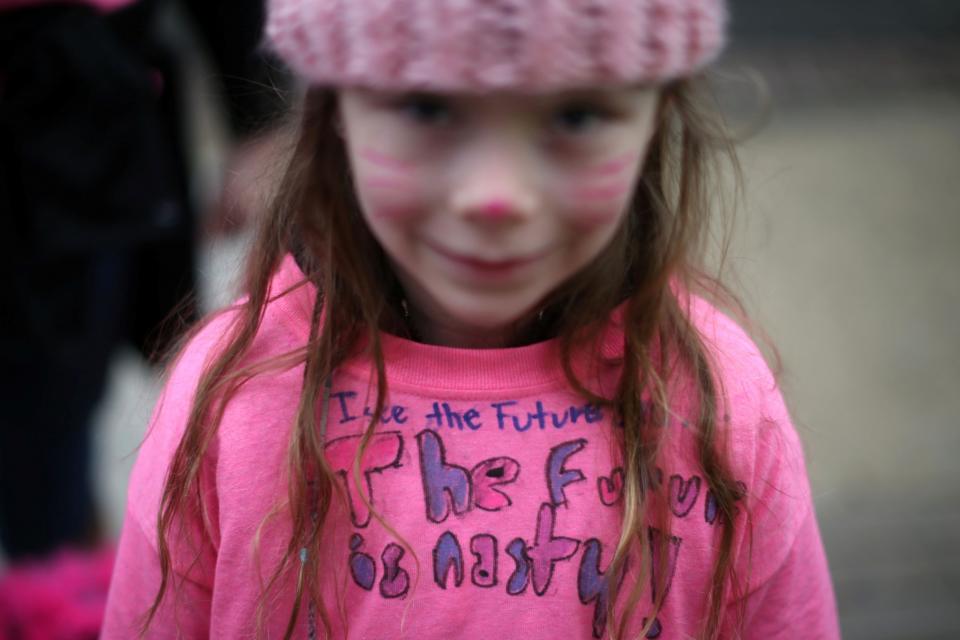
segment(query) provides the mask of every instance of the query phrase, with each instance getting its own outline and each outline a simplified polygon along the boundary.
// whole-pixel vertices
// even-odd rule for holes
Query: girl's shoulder
[[[802,442],[786,404],[777,375],[773,372],[760,348],[744,328],[709,302],[698,298],[691,303],[690,318],[699,332],[707,352],[718,388],[719,404],[717,413],[720,441],[726,449],[731,470],[746,491],[746,503],[754,524],[754,546],[768,557],[757,570],[762,579],[765,567],[775,567],[801,525],[812,513],[812,502]]]
[[[785,439],[784,445],[799,446],[799,440],[786,406],[779,381],[758,344],[741,325],[710,302],[698,297],[692,298],[689,307],[689,319],[697,331],[704,347],[718,394],[718,417],[727,427],[734,441],[758,446]]]
[[[798,620],[812,620],[817,637],[836,637],[831,589],[818,527],[801,438],[785,402],[777,376],[748,331],[709,302],[696,298],[690,305],[689,318],[698,331],[707,353],[718,395],[714,441],[740,491],[732,510],[735,515],[733,562],[742,592],[733,597],[745,599],[730,603],[728,624],[737,619],[734,613],[742,602],[752,636],[766,637]],[[698,524],[706,523],[711,535],[724,520],[710,489],[706,489],[706,472],[695,463],[695,476],[670,475],[668,487],[671,508],[696,502],[696,489],[704,489],[706,495]],[[669,429],[675,455],[699,461],[700,433],[691,422],[687,428]],[[695,548],[700,532],[688,528],[676,534],[686,538],[685,549]],[[735,633],[731,627],[723,636]]]
[[[696,329],[715,370],[715,374],[723,384],[732,384],[742,392],[752,388],[770,389],[777,386],[776,377],[757,342],[742,325],[721,310],[711,302],[699,296],[691,296],[688,311],[689,320]]]
[[[309,336],[309,324],[316,293],[297,266],[292,256],[287,255],[282,261],[270,282],[266,303],[255,335],[238,366],[264,361],[304,346]],[[248,297],[242,296],[230,305],[208,315],[194,331],[170,365],[166,388],[181,397],[192,392],[206,368],[229,346],[247,311]]]
[[[283,358],[305,345],[309,329],[309,310],[313,304],[310,291],[299,284],[295,267],[293,272],[284,263],[272,280],[267,305],[252,343],[231,371],[238,372],[251,365],[265,365],[251,368],[249,380],[235,389],[205,456],[205,465],[211,469],[215,467],[225,445],[233,453],[234,448],[256,449],[262,421],[250,419],[255,412],[271,415],[271,420],[282,422],[294,405],[301,377],[296,360]],[[131,475],[128,504],[137,506],[149,528],[159,505],[168,466],[183,438],[204,377],[218,357],[228,348],[238,326],[243,321],[245,298],[241,298],[233,304],[209,315],[195,329],[168,366],[165,380],[140,447],[136,464]],[[277,366],[269,366],[272,358]]]

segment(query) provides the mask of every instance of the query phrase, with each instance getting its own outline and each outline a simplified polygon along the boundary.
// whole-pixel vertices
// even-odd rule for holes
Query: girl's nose
[[[455,181],[454,191],[451,195],[451,209],[459,216],[474,223],[490,225],[509,225],[528,220],[537,210],[539,200],[535,172],[523,158],[520,149],[507,150],[499,144],[500,150],[490,149],[474,155],[469,162],[463,164],[461,178]]]
[[[481,205],[476,214],[488,220],[495,221],[510,217],[512,206],[508,200],[504,199],[493,199]]]

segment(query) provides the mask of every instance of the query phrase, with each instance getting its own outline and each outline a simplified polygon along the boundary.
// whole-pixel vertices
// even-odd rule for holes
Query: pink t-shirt
[[[388,404],[362,466],[360,487],[383,518],[411,545],[411,555],[366,508],[347,474],[371,405],[369,363],[359,358],[343,365],[332,383],[325,448],[332,467],[340,473],[350,501],[331,512],[325,532],[323,592],[335,638],[381,639],[596,638],[605,634],[605,574],[619,535],[623,466],[610,442],[619,426],[609,410],[587,404],[567,387],[553,341],[512,349],[472,350],[435,347],[384,335],[389,391]],[[201,477],[210,512],[173,545],[177,592],[167,597],[147,637],[254,638],[261,613],[263,637],[282,638],[293,603],[297,571],[288,572],[260,611],[261,586],[271,577],[290,534],[285,517],[266,518],[286,495],[285,457],[302,377],[302,367],[255,377],[231,400]],[[735,477],[748,489],[737,523],[734,564],[741,579],[747,578],[745,638],[838,638],[834,596],[812,506],[801,446],[771,374],[754,345],[735,324],[705,303],[698,302],[692,314],[715,359],[729,402],[727,427]],[[205,327],[177,363],[158,405],[131,478],[127,513],[109,600],[103,638],[130,638],[156,593],[159,574],[156,541],[157,511],[167,465],[181,435],[201,368],[222,341],[231,316],[224,314]],[[671,531],[647,530],[655,549],[667,548],[668,564],[653,568],[668,584],[664,604],[648,637],[679,639],[699,635],[722,520],[697,464],[688,416],[691,404],[682,390],[675,391],[665,450],[659,466],[672,514]],[[304,345],[315,291],[306,284],[270,302],[250,359],[256,360]],[[600,391],[612,389],[618,366],[580,363]],[[319,612],[304,605],[294,638],[322,637]],[[289,257],[273,282],[274,292],[282,292],[303,278]],[[649,613],[653,593],[647,584],[632,629]],[[618,328],[612,321],[603,355],[616,355]],[[752,546],[743,532],[746,511],[753,517]],[[742,603],[729,601],[731,613]]]

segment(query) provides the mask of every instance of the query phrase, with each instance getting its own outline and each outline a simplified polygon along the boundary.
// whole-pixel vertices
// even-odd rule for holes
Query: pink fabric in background
[[[47,559],[20,563],[11,567],[0,579],[0,640],[78,640],[96,637],[102,625],[108,588],[114,560],[114,548],[105,548],[94,552],[64,550]]]

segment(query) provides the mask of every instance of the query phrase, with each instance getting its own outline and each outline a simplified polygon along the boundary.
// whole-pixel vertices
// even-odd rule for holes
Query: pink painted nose
[[[509,217],[511,209],[510,204],[504,200],[497,199],[485,203],[478,207],[481,216],[492,221],[500,220]]]

